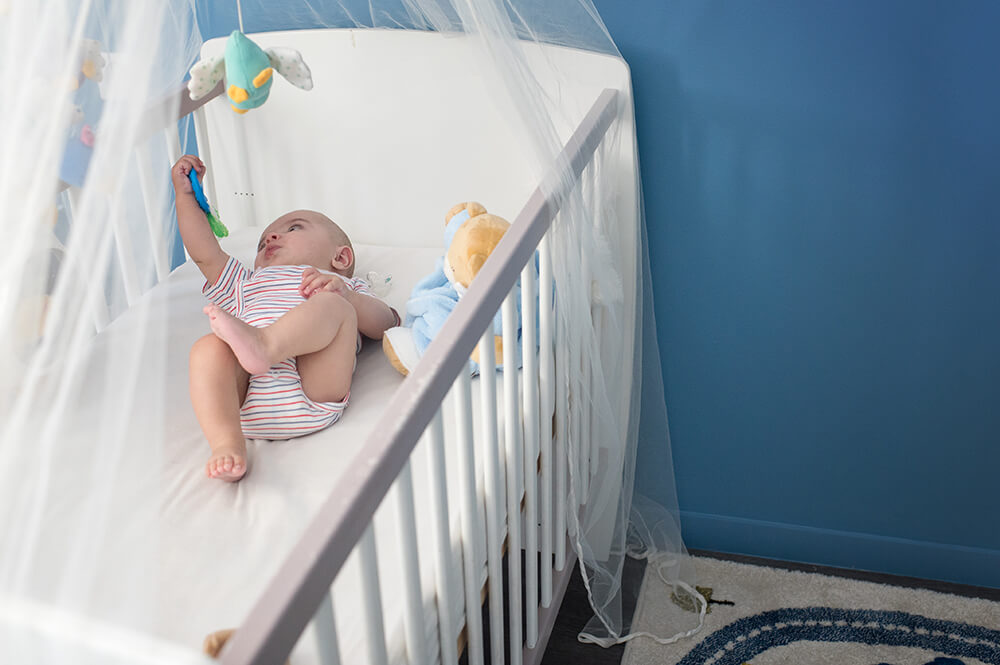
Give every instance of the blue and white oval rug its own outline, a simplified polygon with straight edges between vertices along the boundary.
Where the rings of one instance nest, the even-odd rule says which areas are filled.
[[[665,646],[641,637],[627,645],[622,665],[1000,665],[1000,603],[926,591],[710,559],[697,558],[698,586],[710,588],[710,610],[702,631],[690,639]],[[653,573],[645,579],[636,612],[634,630],[645,630],[666,638],[671,628],[690,627],[692,618]]]

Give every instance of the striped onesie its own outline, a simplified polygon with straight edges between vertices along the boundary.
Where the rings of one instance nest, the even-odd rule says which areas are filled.
[[[265,373],[251,375],[245,400],[240,413],[242,431],[248,438],[280,440],[301,436],[324,429],[337,421],[348,404],[349,395],[341,402],[315,402],[307,397],[302,387],[295,357],[274,365]],[[252,326],[263,327],[270,325],[290,310],[306,301],[299,292],[303,272],[312,266],[270,266],[251,271],[231,256],[215,284],[205,284],[202,294],[219,307]],[[338,276],[355,292],[372,295],[367,283],[363,280]],[[357,347],[360,352],[361,338],[359,333]]]

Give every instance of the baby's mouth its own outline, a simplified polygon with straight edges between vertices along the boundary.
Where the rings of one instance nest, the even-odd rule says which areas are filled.
[[[280,247],[275,245],[269,245],[265,250],[265,258],[271,258],[273,255]]]

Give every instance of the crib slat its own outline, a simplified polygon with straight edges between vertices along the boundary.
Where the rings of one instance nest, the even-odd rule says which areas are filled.
[[[182,151],[180,137],[177,122],[170,122],[162,133],[165,141],[168,158],[171,166],[177,162],[182,155]],[[190,256],[185,248],[185,257],[190,259]],[[185,93],[184,98],[188,98]]]
[[[516,328],[517,320],[516,288],[506,298],[503,304],[503,365],[505,419],[504,423],[507,497],[507,539],[508,603],[509,610],[508,633],[511,665],[520,665],[522,655],[521,548],[521,501],[520,480],[522,473],[521,450],[522,445],[520,411],[518,400],[518,376],[517,365],[518,345]]]
[[[365,617],[365,627],[369,653],[369,662],[375,665],[389,665],[385,637],[379,579],[377,565],[377,551],[373,523],[369,522],[358,544],[362,589],[362,601]]]
[[[572,485],[575,499],[579,501],[584,494],[581,487],[581,470],[582,464],[580,451],[581,433],[581,413],[582,407],[581,388],[582,362],[578,337],[574,335],[567,334],[567,347],[568,351],[567,366],[567,375],[565,379],[567,383],[567,434],[563,441],[568,470],[567,479]],[[568,505],[567,510],[576,510],[577,505]],[[570,485],[563,485],[564,493]]]
[[[441,662],[445,664],[457,663],[457,642],[451,604],[453,600],[451,573],[454,565],[451,544],[446,475],[443,418],[439,407],[427,430],[429,435],[428,458],[429,479],[432,491],[433,518],[436,544],[437,601]]]
[[[154,265],[158,282],[164,280],[170,272],[167,250],[166,229],[157,227],[157,222],[162,220],[162,209],[157,206],[156,189],[156,181],[152,175],[152,167],[149,147],[148,143],[143,143],[136,147],[135,157],[141,195],[143,200],[146,213],[147,226]]]
[[[406,461],[398,477],[395,490],[397,506],[397,532],[402,551],[414,554],[404,557],[404,594],[405,600],[404,629],[409,663],[415,665],[427,661],[427,652],[424,628],[424,612],[416,530],[416,520],[412,474],[409,460]]]
[[[541,506],[541,605],[546,608],[552,605],[552,539],[553,535],[552,474],[552,423],[554,403],[553,331],[552,266],[549,250],[549,233],[545,234],[539,245],[539,377],[541,404],[541,412],[539,437],[541,465],[540,480]]]
[[[591,431],[591,414],[594,410],[594,405],[590,402],[593,394],[590,389],[592,373],[591,360],[587,351],[580,344],[579,349],[578,363],[581,370],[581,377],[578,385],[577,398],[574,402],[574,419],[578,436],[573,440],[577,443],[575,448],[579,463],[579,474],[578,487],[580,488],[577,500],[581,506],[586,503],[589,490],[590,471]]]
[[[468,371],[461,371],[453,387],[458,441],[458,462],[460,471],[461,515],[461,535],[464,579],[465,619],[468,661],[470,665],[484,665],[482,622],[482,615],[480,609],[480,548],[477,544],[480,532],[479,517],[479,502],[477,493],[471,398],[471,380]]]
[[[88,298],[91,303],[92,316],[96,331],[100,332],[110,324],[110,315],[106,297],[103,293],[103,281],[106,274],[106,267],[104,261],[95,261],[96,274],[90,276],[93,286],[88,289]],[[75,222],[80,212],[81,205],[80,198],[80,190],[75,187],[71,187],[66,190],[66,198],[71,228],[75,227]]]
[[[164,130],[164,135],[167,147],[167,152],[171,165],[175,164],[183,154],[181,144],[178,126],[177,122],[171,122]]]
[[[487,558],[491,656],[491,663],[504,663],[503,624],[502,550],[501,510],[504,502],[500,453],[497,430],[496,377],[495,349],[493,332],[491,325],[484,334],[479,344],[480,388],[482,425],[481,440],[485,450],[484,465],[487,536]]]
[[[340,661],[339,642],[337,635],[335,618],[331,593],[327,591],[318,608],[313,620],[314,628],[321,665],[339,665]]]
[[[522,356],[523,360],[522,379],[523,390],[522,399],[524,418],[524,448],[523,473],[525,492],[525,603],[526,625],[525,643],[530,649],[536,645],[538,634],[538,525],[537,496],[538,418],[538,362],[536,346],[536,266],[533,258],[522,271],[521,281],[522,305]]]
[[[204,183],[209,201],[214,202],[217,206],[219,200],[216,189],[212,166],[211,148],[207,124],[207,118],[205,109],[202,105],[192,113],[194,120],[199,153],[200,157],[205,164],[207,169]]]
[[[556,470],[555,477],[555,496],[556,500],[555,523],[555,569],[561,571],[566,566],[566,522],[567,500],[567,469],[568,465],[566,440],[570,433],[570,420],[568,414],[569,382],[569,373],[566,368],[570,365],[567,335],[561,322],[556,321],[556,419],[555,452],[553,458]]]
[[[576,486],[579,490],[577,498],[579,505],[585,505],[589,489],[590,467],[590,423],[589,414],[592,409],[590,388],[591,366],[590,349],[585,349],[579,341],[582,337],[574,336],[575,343],[573,347],[577,355],[574,361],[574,366],[580,369],[580,379],[575,385],[573,404],[573,416],[575,431],[571,439],[571,449],[575,454],[578,466],[578,478]],[[592,301],[591,248],[590,240],[585,228],[577,228],[577,232],[581,258],[581,286],[584,291],[589,313],[589,305]],[[574,220],[579,227],[584,226],[583,220]],[[582,338],[591,339],[590,330]],[[591,316],[586,325],[593,325]]]
[[[111,212],[112,220],[112,230],[117,252],[117,256],[127,303],[131,307],[141,296],[139,275],[135,262],[131,234],[124,210],[124,204],[120,202],[115,204]]]
[[[590,430],[591,434],[590,439],[590,449],[589,453],[591,461],[590,480],[593,480],[598,471],[599,449],[600,439],[598,435],[599,431],[599,417],[597,409],[590,409],[590,417],[591,421]],[[591,316],[595,326],[595,340],[597,353],[599,354],[602,347],[606,312],[606,308],[602,307],[597,309],[597,317]],[[592,375],[591,388],[591,395],[596,394],[595,385],[598,379]],[[599,358],[595,358],[594,362],[598,362]]]

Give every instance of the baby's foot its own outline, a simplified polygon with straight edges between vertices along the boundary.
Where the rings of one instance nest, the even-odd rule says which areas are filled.
[[[266,372],[272,364],[266,350],[260,329],[249,325],[231,315],[215,305],[208,305],[204,309],[210,320],[210,325],[214,333],[229,345],[241,366],[251,374],[256,374]]]
[[[214,478],[230,482],[237,482],[246,474],[247,470],[245,443],[241,445],[224,446],[216,447],[206,465],[206,475],[210,478]]]

